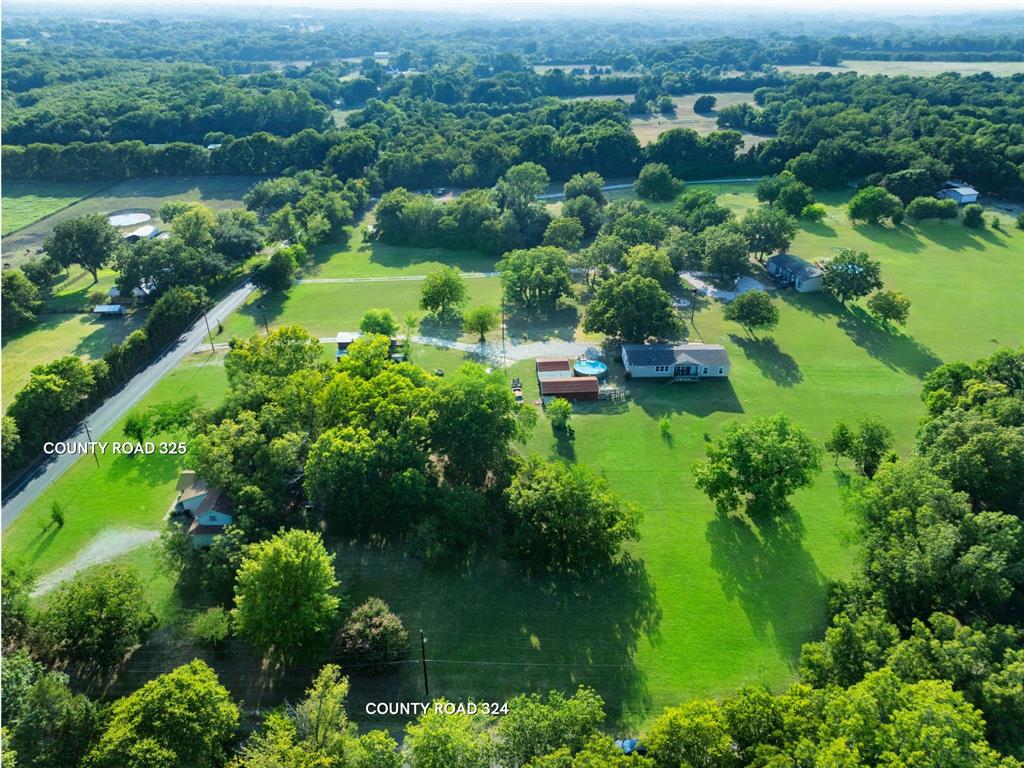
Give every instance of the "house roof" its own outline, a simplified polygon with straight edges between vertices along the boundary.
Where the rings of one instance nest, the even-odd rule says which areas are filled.
[[[96,305],[94,308],[93,313],[100,314],[121,314],[125,311],[123,305],[117,304],[106,304],[104,305]]]
[[[350,344],[362,336],[362,334],[358,332],[350,332],[340,331],[336,337],[336,342],[339,344]]]
[[[540,393],[545,396],[562,394],[585,393],[596,393],[600,390],[597,378],[592,376],[577,376],[577,377],[540,380]]]
[[[536,369],[538,372],[559,371],[570,371],[571,367],[568,360],[564,358],[538,358],[536,361]]]
[[[822,270],[814,265],[797,256],[787,253],[780,253],[769,258],[768,263],[774,265],[777,269],[781,269],[795,274],[805,279],[818,276],[822,274]]]
[[[627,356],[630,365],[645,367],[662,365],[691,364],[714,366],[729,366],[729,358],[725,348],[719,345],[694,343],[674,346],[666,344],[626,344],[622,346],[623,353]]]
[[[180,474],[177,488],[179,492],[179,501],[185,501],[207,493],[210,489],[205,480],[197,477],[195,471],[185,471]]]
[[[226,526],[222,525],[201,525],[198,521],[194,519],[187,532],[190,535],[214,535],[223,533]]]
[[[974,188],[970,186],[957,186],[959,187],[948,188],[943,191],[948,191],[955,192],[961,195],[977,195],[978,191]]]

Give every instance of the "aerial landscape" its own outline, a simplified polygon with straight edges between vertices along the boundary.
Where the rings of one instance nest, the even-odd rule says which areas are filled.
[[[1024,9],[1007,5],[898,7],[642,4],[293,3],[4,5],[2,35],[2,679],[0,765],[42,768],[1024,768]]]

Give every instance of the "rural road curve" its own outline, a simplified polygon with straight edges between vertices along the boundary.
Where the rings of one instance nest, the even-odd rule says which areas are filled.
[[[205,340],[207,333],[206,322],[201,318],[183,334],[167,352],[135,376],[121,389],[103,403],[67,438],[67,442],[87,442],[86,422],[94,439],[99,439],[150,391],[156,383]],[[5,530],[41,493],[79,459],[80,455],[55,456],[34,470],[3,497],[2,526]],[[256,288],[252,283],[247,282],[233,290],[206,313],[211,326],[223,321],[241,305]]]

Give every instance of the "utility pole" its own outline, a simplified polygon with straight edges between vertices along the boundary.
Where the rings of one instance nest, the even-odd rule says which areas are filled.
[[[422,629],[419,631],[421,640],[421,655],[424,684],[425,694],[426,698],[429,699],[429,684],[428,680],[426,656],[425,652],[426,644],[426,639]]]
[[[215,347],[213,339],[212,331],[208,319],[207,315],[204,311],[203,315],[204,321],[206,325],[211,346],[211,352],[216,352]]]
[[[91,434],[87,421],[83,423],[90,445],[93,441]],[[91,450],[92,453],[98,469],[100,466],[98,455],[95,450]]]
[[[694,318],[695,307],[699,293],[698,289],[692,289],[691,304],[691,315],[690,319],[692,325]]]
[[[505,327],[505,313],[504,300],[502,295],[501,304],[501,326],[502,348],[502,357],[503,371],[506,378],[507,378],[507,360],[506,356]]]
[[[269,337],[269,328],[266,314],[264,306],[261,301],[257,305],[261,313],[266,333]]]

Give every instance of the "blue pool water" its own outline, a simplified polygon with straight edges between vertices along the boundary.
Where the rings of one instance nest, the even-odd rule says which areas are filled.
[[[576,361],[573,366],[574,371],[579,375],[600,377],[607,373],[607,365],[601,361],[585,359]]]

